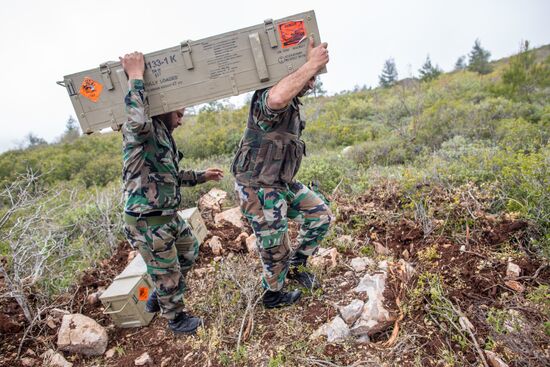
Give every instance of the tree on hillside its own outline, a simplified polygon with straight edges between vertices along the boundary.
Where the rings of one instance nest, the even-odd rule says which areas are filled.
[[[430,81],[436,79],[442,72],[442,70],[438,67],[440,66],[433,66],[429,55],[427,55],[427,57],[424,63],[420,69],[419,68],[420,79],[423,81]]]
[[[314,85],[314,87],[312,91],[312,94],[316,97],[325,95],[328,92],[324,89],[323,88],[323,84],[321,80],[320,80],[318,76],[317,79]]]
[[[477,38],[471,51],[469,57],[468,70],[476,72],[480,74],[487,74],[491,72],[493,68],[489,64],[489,59],[491,55],[489,51],[482,48],[479,38],[478,40]]]
[[[502,78],[504,92],[509,96],[529,100],[538,87],[543,88],[550,86],[550,62],[543,62],[537,63],[535,53],[529,49],[529,41],[524,41],[521,46],[519,53],[511,58],[507,68],[504,72]]]
[[[220,111],[224,109],[224,104],[220,101],[222,100],[215,100],[204,104],[199,110],[199,112],[215,112]]]
[[[66,127],[61,139],[62,142],[71,142],[77,139],[80,135],[80,129],[77,120],[71,116],[70,115],[66,123]]]
[[[389,87],[395,84],[398,79],[398,75],[395,62],[393,58],[389,58],[391,59],[386,60],[383,68],[382,73],[379,77],[379,85],[383,87]]]
[[[463,55],[458,58],[455,64],[454,69],[456,71],[463,70],[467,68],[467,66],[465,62],[465,56]]]
[[[32,133],[29,133],[25,138],[23,144],[23,146],[27,148],[31,148],[42,145],[47,145],[47,141],[45,139],[41,138],[36,135]]]

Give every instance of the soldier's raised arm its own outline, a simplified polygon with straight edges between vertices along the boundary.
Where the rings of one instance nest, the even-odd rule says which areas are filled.
[[[285,77],[269,90],[267,101],[268,107],[273,110],[280,110],[285,108],[293,98],[297,96],[308,83],[313,83],[312,78],[329,62],[328,47],[328,43],[322,43],[315,47],[313,37],[310,36],[309,40],[307,58],[307,62],[303,65],[295,72]]]
[[[135,52],[127,54],[123,57],[119,57],[124,70],[128,76],[129,84],[129,91],[125,98],[127,116],[127,120],[122,128],[125,139],[134,140],[138,143],[148,137],[152,129],[152,121],[148,113],[149,108],[145,90],[143,78],[145,66],[143,54],[139,52]]]

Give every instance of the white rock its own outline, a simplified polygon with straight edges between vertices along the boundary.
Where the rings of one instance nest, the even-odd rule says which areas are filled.
[[[386,247],[379,242],[375,241],[374,242],[374,248],[376,253],[380,255],[386,256],[391,254],[391,251]]]
[[[350,265],[354,270],[356,272],[361,272],[365,270],[370,266],[374,264],[373,260],[367,257],[357,257],[353,259],[352,259],[350,263]]]
[[[362,335],[356,339],[356,343],[361,344],[369,344],[370,342],[370,338],[367,334],[363,334],[365,335]]]
[[[108,336],[106,330],[94,320],[81,314],[63,315],[62,324],[58,333],[57,345],[60,350],[87,355],[101,355],[105,352],[108,342]]]
[[[364,303],[362,300],[354,299],[350,304],[346,306],[339,309],[342,319],[349,325],[351,325],[361,316]]]
[[[24,367],[32,367],[36,365],[36,360],[32,358],[28,357],[24,357],[20,359],[21,365]]]
[[[385,283],[387,276],[387,272],[383,272],[372,275],[366,274],[361,280],[358,286],[356,287],[355,292],[366,292],[368,296],[368,300],[363,307],[359,320],[355,323],[351,329],[351,334],[355,336],[367,335],[371,336],[376,333],[385,329],[395,320],[385,308],[383,303],[384,299],[383,293],[385,288]]]
[[[163,358],[161,362],[161,367],[167,367],[173,365],[171,362],[172,361],[172,357],[166,357],[168,358]]]
[[[222,254],[223,252],[223,246],[222,246],[220,237],[216,236],[214,236],[210,238],[208,242],[208,245],[212,251],[212,253],[216,256],[218,256]]]
[[[60,354],[51,349],[49,349],[49,350],[42,354],[43,362],[43,366],[52,367],[71,367],[74,365],[73,364],[69,362]]]
[[[227,192],[216,188],[213,188],[206,194],[201,197],[198,202],[198,208],[202,215],[210,221],[214,219],[214,216],[222,211],[222,206],[223,202],[227,196]]]
[[[246,240],[246,244],[247,250],[249,254],[258,255],[258,251],[256,241],[257,239],[255,234],[251,234]]]
[[[326,324],[321,325],[314,333],[310,335],[309,339],[312,340],[316,339],[322,336],[327,336],[327,331],[329,327],[329,323],[324,323]]]
[[[502,359],[497,356],[494,352],[485,350],[485,356],[486,354],[488,364],[492,367],[508,367],[508,366]]]
[[[135,359],[134,364],[137,366],[152,365],[153,363],[153,361],[147,352],[145,352],[139,357]]]
[[[341,317],[337,316],[328,326],[327,331],[327,342],[336,342],[345,340],[350,334],[350,330],[347,324],[343,321]]]
[[[215,215],[214,221],[217,226],[222,225],[229,224],[236,228],[240,230],[244,230],[244,224],[241,209],[238,207],[236,207],[231,209],[224,211]]]
[[[312,256],[310,260],[310,264],[317,267],[327,268],[331,268],[336,267],[339,254],[336,248],[319,248],[319,249],[316,255]]]
[[[46,319],[46,325],[52,330],[57,328],[57,322],[55,322],[59,320],[54,319],[51,315],[48,315]]]
[[[462,245],[459,250],[461,252],[465,252],[466,250],[466,246],[464,245]]]
[[[105,356],[106,360],[107,359],[114,357],[114,356],[116,352],[116,347],[114,347],[106,351]]]
[[[359,319],[353,326],[350,330],[351,335],[355,336],[359,336],[368,335],[369,331],[379,323],[375,320],[367,320]]]
[[[387,271],[388,269],[388,265],[389,267],[388,261],[384,260],[378,263],[378,268],[383,271]]]
[[[506,275],[508,278],[515,279],[519,277],[521,272],[521,268],[516,264],[512,262],[508,262],[507,270],[506,271]]]
[[[369,297],[375,297],[379,294],[382,294],[385,286],[385,281],[387,276],[387,272],[382,272],[372,275],[368,274],[364,275],[360,282],[354,291],[358,293],[363,292],[367,292]]]

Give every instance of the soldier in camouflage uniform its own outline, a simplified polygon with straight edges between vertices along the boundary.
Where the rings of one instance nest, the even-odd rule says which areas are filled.
[[[177,149],[171,132],[180,125],[183,114],[183,109],[151,118],[148,114],[148,102],[143,82],[144,62],[142,53],[135,52],[120,58],[122,65],[128,76],[130,89],[125,99],[128,119],[122,127],[123,137],[123,173],[125,200],[125,233],[131,245],[137,248],[147,264],[147,270],[153,280],[155,287],[147,302],[146,309],[150,312],[161,311],[162,315],[169,320],[169,328],[176,333],[190,333],[196,330],[202,320],[184,312],[183,294],[186,288],[185,277],[198,255],[199,243],[192,233],[187,223],[176,213],[181,200],[180,186],[191,186],[211,180],[219,181],[223,176],[223,171],[213,168],[203,171],[179,170],[178,163],[183,156]]]
[[[315,76],[329,61],[327,43],[315,47],[311,38],[308,47],[308,61],[295,72],[284,78],[271,88],[256,91],[253,96],[247,126],[232,165],[231,170],[236,179],[236,189],[240,202],[241,210],[250,223],[256,236],[263,266],[263,286],[267,289],[262,302],[267,308],[286,306],[296,302],[300,296],[300,291],[284,292],[282,290],[287,273],[302,285],[310,289],[318,286],[315,276],[305,269],[308,257],[315,253],[321,240],[328,230],[332,217],[331,211],[320,195],[294,179],[305,151],[305,144],[300,138],[305,122],[300,113],[300,97],[314,87]],[[288,218],[301,223],[296,251],[292,250],[287,232],[288,228]]]

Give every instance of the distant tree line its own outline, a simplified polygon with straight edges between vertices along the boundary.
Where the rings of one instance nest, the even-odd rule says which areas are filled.
[[[484,75],[490,73],[492,70],[489,60],[491,53],[482,47],[479,39],[476,39],[471,51],[468,56],[468,62],[466,62],[466,56],[460,56],[455,63],[454,71],[458,71],[467,69],[467,70]],[[395,85],[398,81],[398,74],[396,64],[394,58],[390,58],[385,61],[382,72],[379,76],[379,86],[386,88]],[[437,79],[441,75],[443,71],[437,64],[433,65],[432,61],[429,55],[427,55],[426,60],[418,71],[420,80],[426,82]]]

